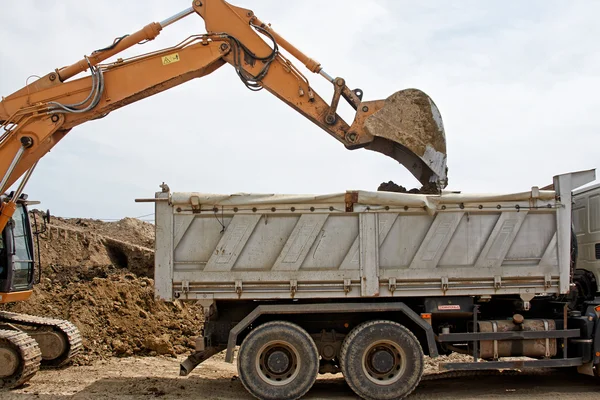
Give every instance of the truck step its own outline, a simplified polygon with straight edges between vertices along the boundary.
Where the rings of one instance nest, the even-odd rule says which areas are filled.
[[[519,370],[539,368],[553,368],[579,366],[583,364],[582,357],[576,358],[567,358],[540,360],[531,360],[501,361],[479,362],[457,363],[444,363],[440,364],[439,369],[442,371],[463,371],[467,370],[471,371],[480,370]]]

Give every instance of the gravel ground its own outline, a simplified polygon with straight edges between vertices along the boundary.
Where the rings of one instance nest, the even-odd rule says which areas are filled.
[[[49,399],[147,399],[155,397],[163,399],[199,398],[206,399],[252,399],[238,380],[235,366],[213,358],[201,365],[188,377],[178,377],[180,358],[156,357],[133,357],[100,360],[86,366],[71,367],[66,369],[41,371],[23,388],[7,392],[0,392],[0,398],[4,400]],[[499,398],[515,400],[551,400],[574,399],[583,400],[600,399],[600,380],[568,371],[520,376],[483,376],[423,381],[409,399],[463,400]],[[321,376],[305,399],[356,399],[339,374]]]

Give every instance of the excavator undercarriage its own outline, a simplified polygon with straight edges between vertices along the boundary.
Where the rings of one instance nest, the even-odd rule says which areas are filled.
[[[71,323],[65,320],[47,318],[0,311],[0,388],[10,388],[19,386],[31,378],[40,367],[56,368],[65,365],[79,353],[82,347],[82,340],[78,329]]]
[[[53,367],[61,367],[80,352],[82,345],[82,340],[79,332],[75,325],[66,320],[47,318],[16,313],[0,311],[0,325],[11,326],[16,329],[27,334],[36,340],[41,351],[42,361],[42,366]]]

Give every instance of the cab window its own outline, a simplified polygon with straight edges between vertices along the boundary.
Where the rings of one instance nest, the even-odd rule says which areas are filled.
[[[14,244],[13,255],[14,270],[13,279],[13,285],[15,290],[24,289],[28,288],[32,278],[33,272],[33,263],[32,244],[30,240],[28,221],[25,208],[19,204],[13,216],[13,240]]]

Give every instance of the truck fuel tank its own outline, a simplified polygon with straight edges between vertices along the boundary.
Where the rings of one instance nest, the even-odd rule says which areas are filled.
[[[480,357],[487,360],[496,359],[503,357],[516,357],[523,356],[535,358],[549,358],[557,355],[557,346],[556,339],[532,339],[528,340],[480,341]],[[485,333],[493,332],[542,331],[556,330],[556,325],[554,320],[544,319],[537,319],[525,320],[521,314],[515,314],[512,320],[498,320],[482,321],[478,322],[478,332]]]

